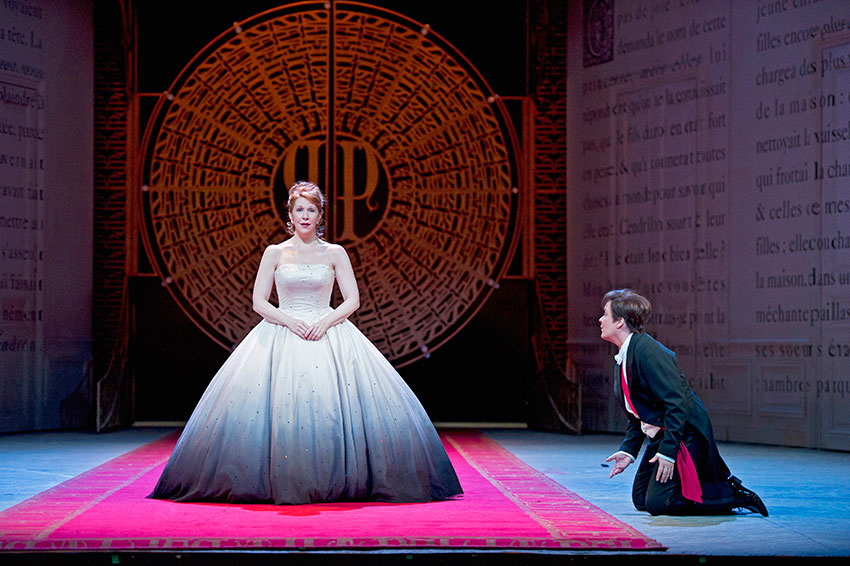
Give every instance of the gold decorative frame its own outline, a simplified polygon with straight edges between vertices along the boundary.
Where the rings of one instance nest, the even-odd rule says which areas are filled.
[[[397,367],[424,357],[455,335],[478,311],[505,272],[516,249],[520,216],[520,175],[517,136],[503,103],[464,56],[427,26],[385,9],[360,3],[336,1],[291,3],[236,23],[201,50],[159,98],[146,128],[141,148],[139,205],[144,245],[158,275],[187,316],[218,344],[230,349],[258,321],[251,308],[251,285],[264,246],[285,239],[285,190],[296,179],[316,180],[329,194],[328,237],[348,249],[360,283],[362,305],[353,321]]]

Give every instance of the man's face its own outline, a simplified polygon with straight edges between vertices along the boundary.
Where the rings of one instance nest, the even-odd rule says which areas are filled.
[[[599,318],[601,334],[602,339],[610,342],[615,343],[615,336],[624,323],[622,318],[615,320],[611,310],[611,304],[610,301],[605,304],[603,311],[603,315]]]

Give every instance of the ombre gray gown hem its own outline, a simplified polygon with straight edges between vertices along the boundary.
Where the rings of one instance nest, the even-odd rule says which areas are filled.
[[[304,341],[286,328],[263,320],[248,333],[212,379],[185,427],[150,498],[190,501],[292,504],[344,501],[417,502],[448,499],[463,492],[437,432],[419,401],[382,353],[348,320],[334,326],[318,341]],[[329,303],[334,281],[333,268],[322,264],[303,265],[285,264],[276,269],[275,281],[283,310],[307,322],[317,321],[330,310]]]

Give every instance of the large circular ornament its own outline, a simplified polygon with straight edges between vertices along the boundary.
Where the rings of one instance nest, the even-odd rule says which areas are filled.
[[[427,26],[381,8],[349,2],[307,2],[282,6],[237,23],[201,50],[159,99],[146,128],[142,146],[140,205],[145,247],[165,285],[186,314],[216,342],[229,349],[257,323],[250,296],[256,271],[265,246],[285,240],[286,190],[296,180],[315,181],[328,195],[328,240],[345,245],[355,267],[362,303],[352,320],[397,367],[427,355],[461,329],[480,308],[505,270],[516,246],[518,207],[518,167],[515,135],[504,106],[469,61]]]

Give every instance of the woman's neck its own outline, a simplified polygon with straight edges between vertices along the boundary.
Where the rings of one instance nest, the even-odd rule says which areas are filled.
[[[298,247],[314,247],[318,244],[319,240],[318,236],[314,233],[310,235],[301,235],[296,233],[293,238],[295,243]]]

